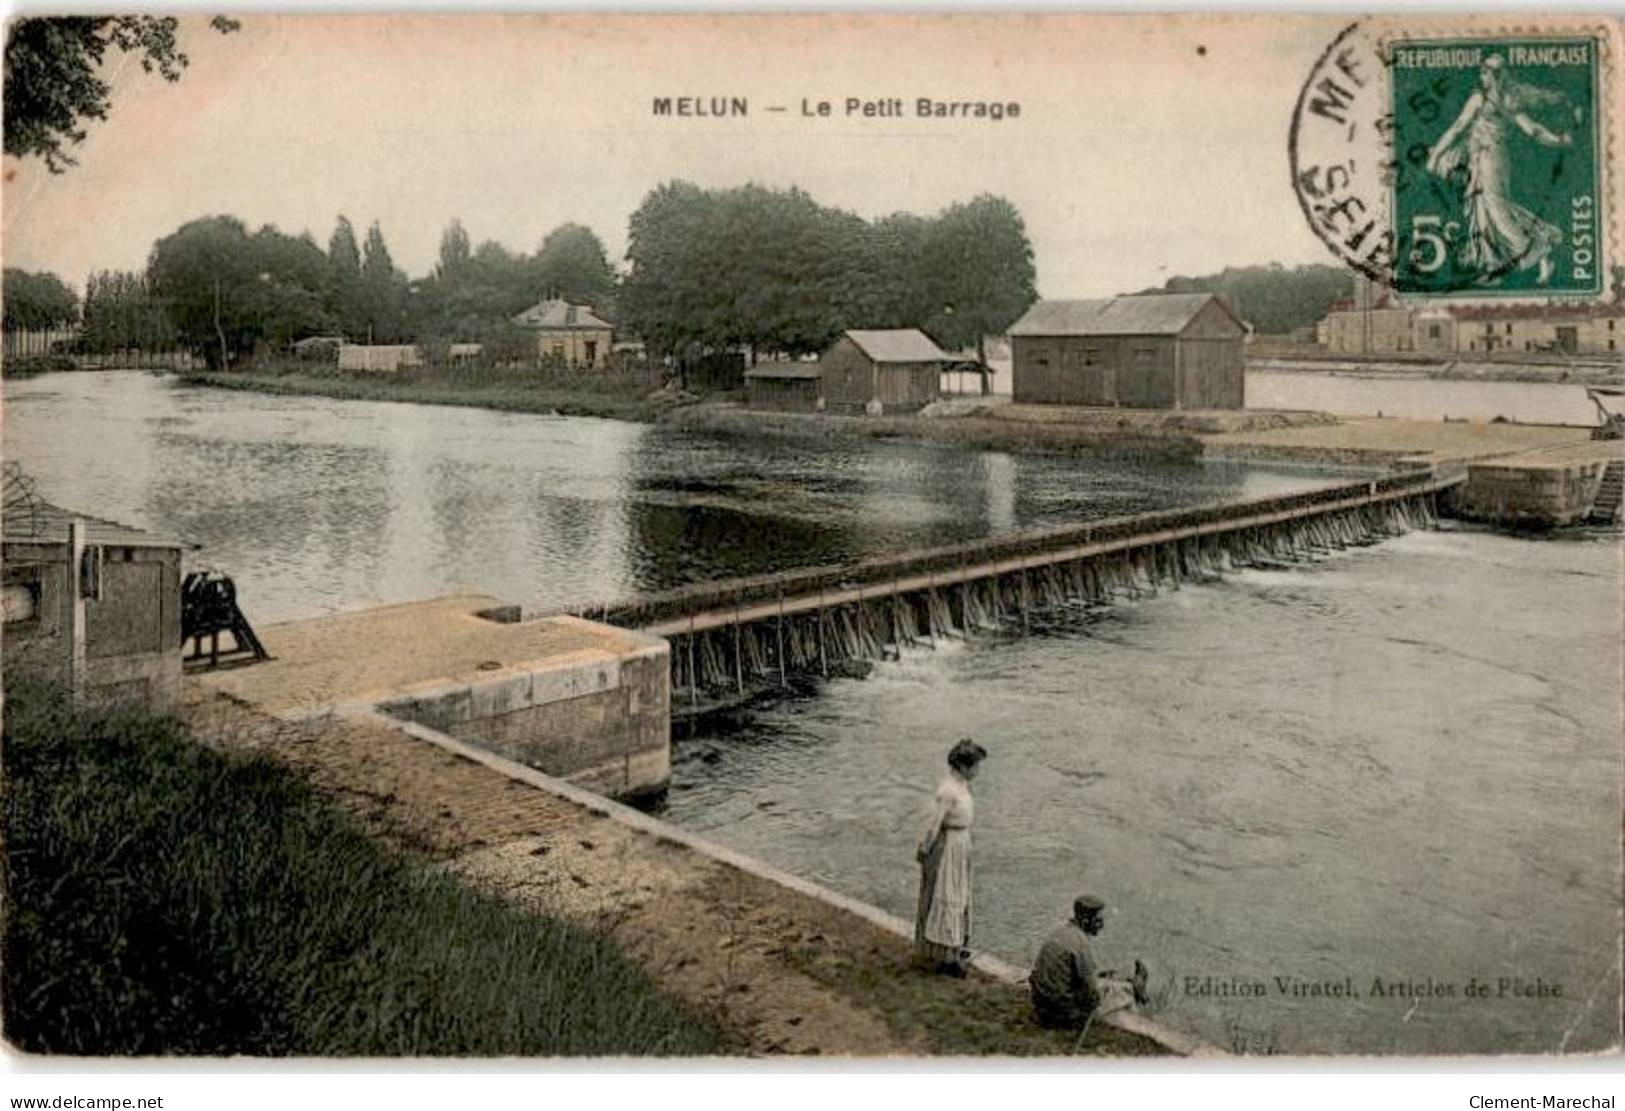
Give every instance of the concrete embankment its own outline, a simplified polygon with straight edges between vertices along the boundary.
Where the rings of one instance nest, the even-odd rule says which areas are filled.
[[[1440,355],[1394,353],[1380,356],[1361,356],[1330,352],[1248,356],[1247,369],[1259,371],[1350,375],[1379,378],[1405,378],[1450,381],[1597,384],[1615,384],[1625,380],[1625,363],[1602,356],[1583,357],[1531,356],[1521,359],[1454,358]]]
[[[914,969],[903,922],[588,792],[432,729],[354,707],[343,713],[273,715],[189,679],[186,716],[197,734],[223,744],[264,749],[301,771],[316,787],[342,800],[376,835],[440,861],[442,867],[521,905],[557,914],[609,934],[646,965],[661,987],[714,1013],[752,1053],[874,1055],[912,1054],[1112,1056],[1207,1052],[1199,1043],[1135,1015],[1095,1026],[1080,1047],[1073,1035],[1043,1030],[1032,1020],[1017,969],[987,959],[963,982]]]

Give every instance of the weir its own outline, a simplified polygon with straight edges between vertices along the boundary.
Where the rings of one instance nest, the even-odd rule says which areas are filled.
[[[1027,630],[1058,612],[1083,610],[1179,587],[1186,581],[1210,581],[1233,567],[1283,567],[1350,546],[1363,545],[1434,523],[1439,494],[1466,481],[1465,473],[1441,474],[1428,470],[1288,495],[1139,515],[914,551],[852,564],[710,583],[574,610],[579,616],[664,637],[670,642],[672,714],[675,720],[722,708],[800,676],[842,674],[856,661],[896,657],[904,648],[987,631]]]

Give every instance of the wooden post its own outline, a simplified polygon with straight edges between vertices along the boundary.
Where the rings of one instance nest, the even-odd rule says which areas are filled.
[[[73,520],[69,526],[69,560],[66,578],[64,628],[67,633],[66,644],[68,685],[73,702],[77,705],[84,701],[87,657],[86,642],[86,610],[83,586],[83,563],[87,548],[85,523],[81,520]]]
[[[695,660],[695,643],[694,616],[691,611],[689,619],[689,628],[686,648],[688,661],[690,686],[690,695],[691,709],[698,711],[698,676]]]
[[[819,655],[821,676],[827,678],[827,658],[825,644],[825,623],[826,619],[823,596],[823,588],[820,582],[818,593],[818,601],[817,622]]]
[[[1029,632],[1028,593],[1028,572],[1026,558],[1022,557],[1021,564],[1020,595],[1021,601],[1023,634],[1027,636]]]
[[[776,626],[777,648],[779,670],[781,687],[787,686],[783,630],[784,608],[782,588],[780,589],[778,601],[778,612]]]

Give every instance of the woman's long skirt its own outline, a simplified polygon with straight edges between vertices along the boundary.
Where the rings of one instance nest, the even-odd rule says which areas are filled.
[[[923,865],[915,930],[916,950],[922,959],[936,963],[961,964],[970,939],[971,893],[971,843],[969,830],[951,829],[942,832],[933,844]]]

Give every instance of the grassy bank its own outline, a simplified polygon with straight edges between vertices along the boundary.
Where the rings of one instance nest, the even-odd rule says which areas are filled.
[[[220,388],[277,394],[321,396],[349,400],[392,401],[485,408],[502,411],[590,416],[633,421],[651,421],[672,405],[670,400],[657,394],[644,378],[601,373],[555,372],[500,367],[418,368],[391,374],[351,372],[307,364],[263,365],[246,370],[189,372],[181,377],[186,382]]]
[[[285,768],[265,757],[228,755],[199,744],[174,721],[145,712],[77,713],[42,688],[13,683],[5,704],[5,917],[1,984],[6,1038],[25,1051],[76,1054],[592,1055],[717,1053],[728,1048],[713,1024],[664,996],[611,942],[564,923],[499,904],[418,860],[382,847]]]

